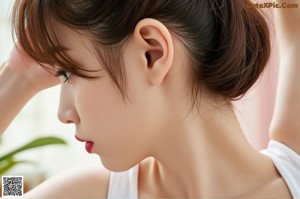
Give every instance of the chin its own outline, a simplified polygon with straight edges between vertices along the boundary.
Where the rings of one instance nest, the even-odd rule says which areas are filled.
[[[133,162],[125,161],[127,162],[119,160],[124,158],[120,158],[117,160],[113,160],[110,158],[104,158],[100,156],[101,160],[102,163],[105,168],[110,171],[115,172],[123,172],[128,170],[135,166],[140,162],[138,161]]]

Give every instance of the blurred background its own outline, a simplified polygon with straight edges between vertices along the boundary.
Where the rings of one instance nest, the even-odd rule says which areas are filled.
[[[36,162],[36,165],[28,164],[21,164],[16,166],[5,174],[7,175],[23,175],[25,180],[31,178],[33,182],[37,179],[50,177],[63,170],[75,166],[89,164],[101,164],[99,157],[93,154],[88,154],[85,149],[84,143],[81,143],[74,139],[75,129],[73,125],[65,125],[59,122],[57,118],[57,111],[59,100],[60,87],[58,86],[40,93],[29,102],[18,115],[13,122],[1,137],[0,148],[0,156],[36,138],[43,136],[55,136],[64,139],[67,143],[67,145],[52,145],[30,150],[31,151],[20,153],[20,159]],[[0,63],[2,63],[9,54],[10,50],[13,46],[10,22],[10,11],[12,6],[13,0],[0,0]],[[0,111],[0,114],[6,114]]]
[[[0,156],[13,149],[35,138],[42,136],[56,136],[62,138],[67,141],[68,145],[53,145],[22,153],[22,159],[36,162],[36,165],[26,164],[21,164],[15,167],[6,174],[8,175],[23,175],[25,180],[30,179],[48,178],[64,170],[74,166],[89,164],[101,164],[99,157],[96,155],[90,155],[85,150],[84,144],[77,141],[74,139],[75,129],[73,125],[66,125],[59,122],[57,118],[57,111],[59,100],[59,86],[41,92],[36,96],[26,105],[6,131],[1,137],[0,150]],[[268,140],[268,128],[271,118],[273,110],[278,66],[278,57],[276,40],[272,37],[272,55],[268,65],[262,77],[249,93],[239,101],[234,103],[242,127],[250,143],[258,150],[266,147]],[[13,45],[9,20],[9,16],[13,0],[0,0],[0,62],[2,63],[8,55]],[[270,8],[267,12],[271,13]],[[0,114],[5,114],[0,111]]]

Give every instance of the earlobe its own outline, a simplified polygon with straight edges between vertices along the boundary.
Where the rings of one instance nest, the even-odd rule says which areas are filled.
[[[165,25],[158,21],[154,19],[143,19],[137,24],[134,32],[134,36],[139,40],[143,47],[145,59],[147,60],[147,77],[150,83],[154,85],[160,84],[163,82],[164,78],[167,74],[172,64],[174,52],[173,45],[172,37],[169,31]]]

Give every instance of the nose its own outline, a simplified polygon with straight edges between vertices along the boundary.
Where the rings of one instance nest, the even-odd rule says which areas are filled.
[[[62,84],[61,88],[60,97],[60,101],[58,111],[58,115],[57,113],[59,120],[63,123],[69,124],[72,123],[78,123],[80,120],[74,104],[74,99],[73,90],[70,86],[66,84]]]

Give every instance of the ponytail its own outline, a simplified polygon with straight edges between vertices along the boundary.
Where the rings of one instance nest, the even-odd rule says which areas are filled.
[[[215,22],[214,26],[215,30],[215,41],[213,49],[207,50],[207,57],[201,65],[202,81],[206,86],[209,89],[221,95],[226,99],[234,100],[243,96],[256,81],[264,69],[270,54],[270,47],[268,26],[262,15],[258,9],[251,9],[246,7],[248,1],[234,0],[210,0],[210,5],[215,18]]]

